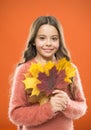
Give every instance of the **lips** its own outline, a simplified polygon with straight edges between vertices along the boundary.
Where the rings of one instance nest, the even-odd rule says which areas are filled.
[[[50,48],[45,48],[47,49],[43,49],[43,51],[48,52],[50,52],[54,50]]]

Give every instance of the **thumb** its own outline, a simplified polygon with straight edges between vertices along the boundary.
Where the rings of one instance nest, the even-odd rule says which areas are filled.
[[[57,89],[52,92],[53,94],[57,94],[61,92],[62,91]]]

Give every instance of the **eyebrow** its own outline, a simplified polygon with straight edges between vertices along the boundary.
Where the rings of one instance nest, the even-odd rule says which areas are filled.
[[[55,36],[59,37],[59,35],[53,35],[51,36]]]
[[[44,34],[39,34],[36,36],[47,36]],[[50,36],[52,37],[57,36],[58,37],[60,36],[56,34]]]

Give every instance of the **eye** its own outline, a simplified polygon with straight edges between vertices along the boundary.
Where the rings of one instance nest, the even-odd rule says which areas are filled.
[[[46,38],[42,36],[39,37],[40,40],[44,40]]]
[[[57,41],[58,39],[58,37],[52,37],[53,42],[54,41]]]

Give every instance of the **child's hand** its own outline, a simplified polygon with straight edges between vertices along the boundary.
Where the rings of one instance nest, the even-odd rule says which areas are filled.
[[[55,95],[51,97],[50,102],[52,106],[53,111],[55,112],[65,110],[67,106],[69,98],[67,94],[63,91],[59,90],[54,90],[53,93]]]

